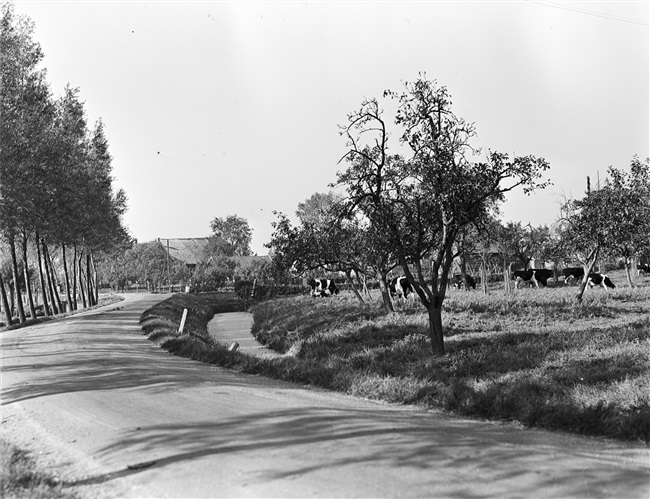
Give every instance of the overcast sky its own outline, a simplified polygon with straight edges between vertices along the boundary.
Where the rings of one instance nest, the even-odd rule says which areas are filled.
[[[337,128],[365,97],[380,97],[385,89],[402,90],[404,81],[414,81],[422,71],[448,88],[453,100],[453,112],[476,125],[476,146],[512,154],[542,156],[550,162],[552,187],[533,195],[512,194],[503,207],[503,219],[538,225],[554,223],[563,196],[583,196],[587,176],[604,178],[608,166],[628,168],[634,154],[645,160],[649,154],[649,67],[648,2],[188,2],[15,2],[17,14],[27,14],[35,23],[35,39],[41,44],[53,94],[60,97],[67,83],[79,88],[91,128],[100,116],[105,123],[117,186],[125,190],[130,201],[125,223],[138,242],[169,238],[209,236],[211,219],[235,214],[247,219],[253,231],[253,252],[266,255],[275,210],[293,216],[298,204],[317,192],[326,192],[343,165],[337,165],[346,148]]]

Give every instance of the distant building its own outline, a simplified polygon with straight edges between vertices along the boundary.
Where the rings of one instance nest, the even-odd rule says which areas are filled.
[[[209,238],[206,237],[202,238],[182,238],[168,239],[158,238],[157,240],[170,258],[185,263],[186,266],[191,269],[195,268],[198,263],[204,259],[204,254]]]
[[[157,241],[171,258],[177,261],[183,262],[190,269],[194,269],[198,263],[205,259],[205,250],[210,239],[207,236],[202,238],[180,238],[168,239],[158,238]],[[229,258],[237,263],[238,267],[244,270],[251,266],[255,262],[270,262],[271,258],[267,255],[262,256],[253,255],[249,256],[234,256]]]

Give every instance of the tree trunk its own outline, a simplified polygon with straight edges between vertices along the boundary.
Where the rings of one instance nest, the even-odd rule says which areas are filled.
[[[583,279],[575,296],[574,301],[578,304],[582,302],[583,295],[587,285],[588,281],[589,274],[591,273],[599,252],[599,248],[596,248],[592,253],[592,255],[587,259],[587,263],[583,264],[583,268],[584,274]]]
[[[504,290],[508,293],[512,290],[511,286],[510,271],[510,266],[505,258],[503,260],[503,266],[504,286]]]
[[[16,300],[17,309],[19,321],[20,323],[24,323],[26,320],[22,298],[17,261],[15,243],[13,236],[9,238],[10,249],[12,264],[12,270]]]
[[[437,296],[435,296],[434,300],[430,303],[428,309],[430,338],[431,340],[433,355],[438,357],[445,355],[444,339],[443,335],[442,318],[442,300]]]
[[[82,262],[83,258],[83,252],[81,252],[79,256],[78,262],[79,274],[79,290],[82,300],[84,308],[88,308],[84,284],[84,278]]]
[[[28,256],[27,243],[28,245],[27,235],[25,231],[23,231],[22,248],[22,253],[24,268],[24,274],[25,280],[26,292],[28,299],[28,303],[30,311],[30,317],[35,320],[36,317],[36,307],[35,307],[31,283],[28,273]]]
[[[466,267],[467,269],[465,254],[461,253],[458,258],[459,258],[459,267],[463,283],[464,288],[467,292],[468,291],[470,290],[470,286],[468,280],[467,272]]]
[[[72,280],[73,284],[72,295],[74,310],[77,310],[78,307],[77,302],[77,247],[75,243],[73,246],[74,250],[73,255],[73,273]]]
[[[481,264],[481,285],[483,294],[486,295],[489,293],[486,265],[484,261],[482,261]]]
[[[43,238],[42,243],[42,248],[44,267],[47,283],[47,291],[48,291],[52,307],[52,311],[55,315],[59,313],[59,309],[56,302],[54,289],[54,285],[52,281],[51,273],[50,268],[51,263],[49,259],[46,242]]]
[[[345,271],[346,279],[346,280],[351,289],[354,291],[355,295],[360,302],[360,303],[365,304],[364,300],[363,299],[355,285],[351,277],[351,271],[347,270]]]
[[[99,292],[99,286],[97,280],[97,272],[96,267],[94,261],[94,257],[92,253],[92,251],[90,254],[92,274],[92,279],[94,287],[94,304],[96,305],[98,304]]]
[[[630,270],[630,266],[629,259],[625,257],[625,269],[627,281],[630,288],[634,288],[634,286],[631,277]]]
[[[4,282],[0,274],[0,296],[3,312],[4,310],[5,320],[8,327],[12,324],[12,313],[9,305],[5,288]]]
[[[376,270],[376,276],[379,282],[379,286],[381,294],[382,300],[382,305],[386,312],[394,312],[394,310],[387,283],[387,273],[381,270]]]
[[[44,311],[46,316],[51,316],[52,312],[50,308],[47,292],[45,277],[43,271],[43,265],[41,257],[40,239],[37,231],[35,235],[37,252],[39,274],[42,293],[43,297],[44,307]]]
[[[91,274],[91,258],[89,252],[86,255],[86,280],[87,282],[86,286],[88,298],[88,303],[89,307],[95,306],[94,297],[94,293]]]
[[[46,259],[47,263],[47,267],[49,274],[49,280],[51,288],[52,296],[52,302],[56,304],[56,308],[60,314],[64,312],[58,290],[58,281],[56,277],[56,274],[51,256],[49,252],[49,249],[46,244],[44,247],[44,252]]]
[[[9,309],[12,317],[14,316],[15,312],[16,301],[15,296],[15,289],[12,283],[8,283],[9,291],[9,296],[10,304],[9,302],[10,307]]]
[[[68,269],[66,256],[65,245],[66,244],[62,243],[62,257],[64,272],[66,290],[67,304],[67,309],[70,313],[70,311],[74,310],[72,298],[71,294],[71,290],[69,274]]]

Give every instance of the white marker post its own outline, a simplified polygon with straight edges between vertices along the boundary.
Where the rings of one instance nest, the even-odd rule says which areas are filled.
[[[184,328],[185,323],[188,311],[187,309],[184,309],[181,322],[178,331],[178,333],[182,333]]]

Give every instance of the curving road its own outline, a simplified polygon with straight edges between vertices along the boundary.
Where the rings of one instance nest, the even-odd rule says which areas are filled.
[[[147,340],[138,327],[139,314],[162,297],[154,295],[127,295],[125,302],[53,322],[2,334],[2,436],[31,451],[65,481],[74,484],[82,497],[495,497],[648,497],[650,492],[650,454],[647,447],[521,428],[514,425],[472,421],[414,409],[373,402],[238,373],[172,356]]]

